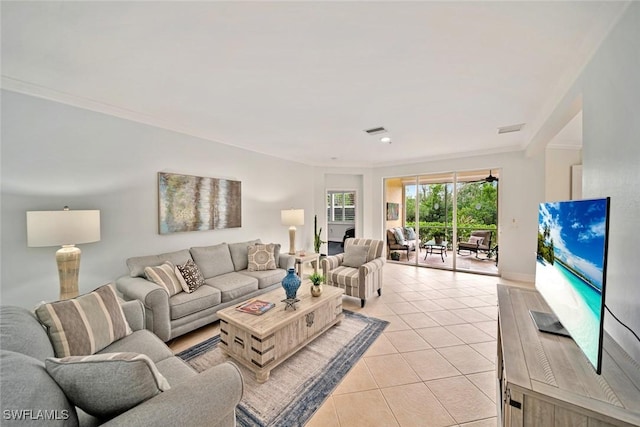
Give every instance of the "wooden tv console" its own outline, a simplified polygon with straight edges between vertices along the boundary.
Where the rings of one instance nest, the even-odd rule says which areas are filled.
[[[522,426],[558,427],[569,426],[600,427],[607,426],[640,426],[640,364],[629,357],[618,344],[605,333],[605,342],[603,353],[602,375],[598,375],[576,344],[569,338],[539,332],[530,317],[529,310],[551,311],[539,293],[535,290],[498,285],[498,302],[499,306],[497,374],[498,410],[499,425],[511,427]]]

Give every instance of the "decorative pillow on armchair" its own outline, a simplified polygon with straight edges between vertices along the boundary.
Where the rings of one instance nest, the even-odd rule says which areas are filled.
[[[36,314],[39,320],[46,328],[56,356],[61,357],[83,355],[91,355],[112,343],[132,333],[131,329],[125,317],[114,289],[109,285],[105,285],[92,292],[72,299],[43,304],[36,308]]]
[[[398,244],[402,245],[406,245],[406,243],[402,228],[401,227],[397,227],[393,229],[394,233],[394,235]]]
[[[367,258],[370,247],[369,245],[348,245],[345,249],[342,265],[355,268],[358,268],[367,262]]]
[[[275,244],[257,244],[248,247],[248,271],[258,271],[275,270],[277,267],[275,259]]]
[[[67,397],[73,404],[86,412],[99,418],[110,418],[120,414],[141,403],[163,391],[169,390],[170,386],[165,377],[159,372],[151,359],[143,354],[123,352],[124,353],[107,353],[88,356],[77,356],[61,358],[47,358],[45,362],[46,370],[64,392]]]
[[[416,239],[416,235],[415,230],[411,227],[404,227],[404,233],[406,236],[406,240],[414,240]]]
[[[468,242],[468,243],[480,245],[483,243],[483,238],[475,236],[470,236]]]

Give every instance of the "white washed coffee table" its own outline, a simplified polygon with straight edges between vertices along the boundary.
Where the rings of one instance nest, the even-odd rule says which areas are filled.
[[[270,371],[331,327],[343,320],[342,307],[343,289],[324,285],[321,297],[311,297],[310,292],[310,281],[303,281],[297,295],[300,301],[296,303],[296,310],[288,309],[284,311],[285,303],[281,301],[285,298],[284,289],[280,288],[256,297],[257,299],[275,303],[275,307],[260,316],[238,311],[235,306],[221,310],[217,313],[220,319],[220,348],[229,356],[256,374],[256,380],[261,383],[265,382],[269,379]]]

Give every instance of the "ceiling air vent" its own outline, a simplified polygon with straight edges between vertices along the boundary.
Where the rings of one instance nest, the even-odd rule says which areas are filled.
[[[501,134],[515,132],[521,131],[525,124],[526,123],[520,123],[522,124],[518,124],[509,126],[499,127],[498,130],[498,134]]]
[[[378,134],[385,133],[388,131],[383,127],[377,127],[375,128],[371,128],[364,131],[370,135],[374,135]]]

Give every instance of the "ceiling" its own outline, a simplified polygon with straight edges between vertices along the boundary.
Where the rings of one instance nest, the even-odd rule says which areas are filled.
[[[2,2],[2,84],[4,88],[130,119],[214,141],[312,165],[369,167],[525,149],[629,3],[608,1],[500,2],[151,2]],[[363,130],[384,126],[393,142],[385,145]],[[496,128],[524,123],[523,131],[499,135]]]

